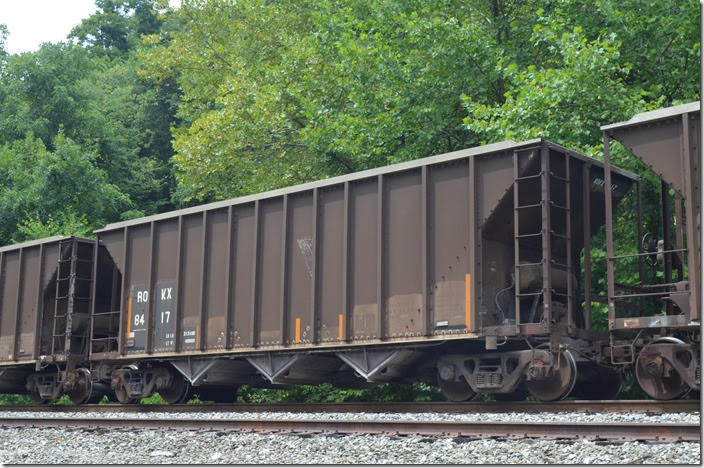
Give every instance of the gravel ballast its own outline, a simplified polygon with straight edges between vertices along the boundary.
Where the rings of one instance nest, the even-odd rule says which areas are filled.
[[[606,444],[583,441],[518,440],[514,441],[451,439],[433,439],[416,437],[360,436],[301,436],[285,434],[180,431],[74,430],[24,428],[20,429],[0,429],[0,463],[79,464],[131,463],[148,464],[172,463],[231,464],[257,463],[316,464],[340,463],[467,464],[557,463],[564,464],[621,463],[638,464],[642,463],[655,464],[661,463],[696,464],[700,463],[700,443],[647,444],[641,443]],[[287,413],[261,412],[147,413],[43,412],[0,412],[1,417],[44,418],[131,418],[164,419],[192,418],[196,419],[355,420],[449,421],[472,422],[505,421],[538,422],[561,421],[575,423],[700,423],[700,413],[674,413],[658,415],[609,413],[484,413],[462,414],[428,413]]]
[[[700,424],[700,413],[669,413],[653,415],[634,413],[471,413],[464,414],[444,413],[320,413],[276,412],[196,412],[182,413],[148,412],[143,413],[133,412],[100,413],[96,412],[57,412],[41,412],[41,418],[64,418],[157,419],[252,419],[293,420],[361,420],[390,421],[446,421],[469,422],[504,421],[539,422],[630,423],[671,423]],[[0,412],[0,417],[37,417],[37,412],[20,411]]]
[[[695,443],[657,444],[629,443],[604,445],[586,441],[563,443],[553,441],[531,440],[512,441],[478,440],[459,442],[451,439],[393,438],[384,436],[302,437],[295,435],[177,431],[78,431],[80,430],[28,429],[0,429],[0,459],[3,463],[68,464],[107,464],[112,463],[167,464],[244,464],[248,463],[285,464],[376,463],[428,464],[440,463],[465,464],[557,463],[562,464],[626,463],[671,464],[698,464],[700,460],[700,445]]]

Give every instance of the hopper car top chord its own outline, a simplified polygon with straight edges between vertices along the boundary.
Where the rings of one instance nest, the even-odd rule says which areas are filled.
[[[379,383],[423,381],[439,386],[450,401],[465,401],[487,392],[499,400],[519,400],[530,394],[546,402],[572,395],[582,399],[610,399],[618,393],[623,375],[633,371],[640,386],[654,399],[676,399],[700,387],[701,242],[699,104],[694,103],[638,115],[629,121],[604,127],[604,164],[543,139],[498,143],[268,192],[109,225],[95,232],[98,238],[56,237],[0,248],[0,392],[30,394],[39,402],[50,402],[66,392],[77,405],[109,397],[125,404],[158,392],[168,403],[180,403],[197,393],[204,401],[233,402],[238,385],[274,387],[330,382],[338,386],[363,387]],[[639,177],[610,165],[610,140],[618,140],[662,180],[662,213],[656,215],[655,232],[645,231]],[[591,250],[601,230],[605,237],[607,296],[595,296]],[[637,239],[613,239],[616,210],[629,210],[636,201]],[[593,327],[593,310],[600,302],[608,309],[608,333]],[[621,268],[638,268],[638,281],[627,286],[616,281]]]

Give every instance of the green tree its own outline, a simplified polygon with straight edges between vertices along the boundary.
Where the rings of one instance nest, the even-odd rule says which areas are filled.
[[[174,135],[176,173],[179,181],[178,198],[190,202],[224,198],[448,151],[507,138],[548,137],[595,155],[599,139],[598,124],[628,117],[639,110],[693,97],[697,81],[695,68],[687,65],[696,62],[696,8],[683,0],[674,3],[602,0],[590,8],[578,0],[478,0],[474,2],[425,0],[270,2],[260,0],[192,2],[187,0],[175,15],[185,22],[185,27],[148,36],[141,57],[144,75],[156,83],[174,79],[183,90]]]
[[[507,63],[500,58],[496,65],[506,89],[503,102],[462,96],[468,115],[463,119],[467,127],[481,137],[485,143],[511,139],[520,140],[538,137],[545,137],[571,148],[595,155],[599,150],[595,146],[600,140],[599,126],[604,122],[624,120],[645,107],[640,90],[629,88],[623,81],[631,67],[622,63],[619,50],[620,44],[611,39],[587,41],[580,26],[568,32],[537,23],[531,40],[534,47],[544,47],[555,52],[553,56],[539,65],[530,65],[524,68],[518,66],[515,62]]]
[[[21,241],[40,236],[60,234],[87,234],[110,219],[115,219],[119,213],[130,206],[129,199],[114,185],[109,182],[107,174],[95,165],[96,156],[59,132],[53,143],[54,151],[48,151],[42,141],[30,134],[25,139],[3,145],[0,150],[0,239],[2,244],[8,244],[10,240]]]
[[[5,24],[0,23],[0,64],[2,64],[6,58],[7,54],[5,47],[5,43],[9,33]]]
[[[112,57],[124,57],[140,43],[142,35],[158,33],[161,23],[156,10],[157,6],[155,0],[96,0],[97,11],[71,30],[68,38],[76,40],[78,44],[84,47],[94,54]]]
[[[294,98],[300,69],[305,69],[306,63],[293,64],[283,60],[290,56],[289,49],[298,46],[299,30],[307,28],[307,11],[285,2],[261,5],[251,2],[214,1],[210,2],[184,2],[178,13],[186,23],[186,28],[149,37],[141,57],[144,65],[143,75],[159,85],[174,78],[183,92],[183,98],[179,104],[178,118],[186,123],[174,130],[174,145],[179,151],[175,159],[179,176],[188,178],[178,196],[182,201],[204,200],[261,190],[281,184],[288,185],[324,175],[316,165],[315,156],[299,139],[299,106]]]
[[[173,208],[170,199],[175,183],[169,160],[173,153],[170,130],[178,100],[178,88],[171,86],[156,88],[139,76],[135,50],[141,46],[140,35],[157,31],[162,23],[155,2],[146,0],[106,1],[98,1],[98,12],[89,18],[74,32],[81,45],[65,43],[45,44],[35,52],[9,56],[6,61],[0,61],[0,144],[23,140],[28,133],[41,139],[48,150],[53,151],[54,141],[59,132],[95,155],[95,165],[105,171],[110,181],[131,200],[129,212],[115,214],[109,221],[159,212]],[[117,38],[123,33],[127,37],[125,48]],[[119,23],[122,29],[110,26]]]
[[[493,62],[491,47],[487,48],[484,36],[467,17],[477,16],[465,2],[392,1],[358,2],[317,1],[300,4],[295,2],[221,1],[206,2],[185,1],[179,13],[186,23],[184,30],[147,38],[153,47],[142,54],[146,75],[156,82],[168,78],[176,79],[185,93],[178,114],[183,124],[174,130],[177,172],[184,200],[197,201],[248,193],[474,145],[476,139],[463,125],[462,91],[484,94],[495,88],[495,75],[484,73],[484,69]]]

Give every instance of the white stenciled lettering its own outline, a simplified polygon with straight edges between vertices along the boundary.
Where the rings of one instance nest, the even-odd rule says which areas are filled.
[[[149,295],[148,291],[138,291],[137,294],[137,303],[144,303],[148,302]]]
[[[162,288],[161,291],[161,299],[162,301],[171,300],[172,298],[172,288]]]
[[[593,182],[593,185],[597,187],[603,188],[605,185],[605,180],[598,177],[596,177]],[[612,191],[616,191],[618,189],[618,185],[612,182],[611,187]]]

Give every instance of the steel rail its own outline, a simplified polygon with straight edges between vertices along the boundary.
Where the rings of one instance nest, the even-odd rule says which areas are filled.
[[[261,419],[206,419],[108,418],[0,418],[0,427],[11,428],[48,428],[100,430],[185,430],[231,432],[255,432],[305,434],[373,434],[397,436],[411,436],[467,438],[476,439],[490,438],[509,439],[584,439],[617,442],[633,441],[666,442],[700,442],[700,426],[696,424],[663,424],[538,422],[540,423],[487,422],[389,421],[357,420],[283,420]]]
[[[332,413],[506,413],[554,413],[567,412],[590,413],[642,413],[651,414],[674,413],[692,413],[700,411],[701,405],[699,400],[658,401],[654,400],[591,400],[587,401],[571,400],[547,403],[532,401],[508,402],[480,402],[476,401],[460,403],[436,402],[356,402],[334,403],[287,403],[265,404],[246,403],[228,404],[187,404],[165,405],[160,404],[146,405],[135,404],[129,405],[110,404],[90,405],[1,405],[0,411],[5,412],[30,411],[35,412],[104,412],[149,413],[248,412]]]

